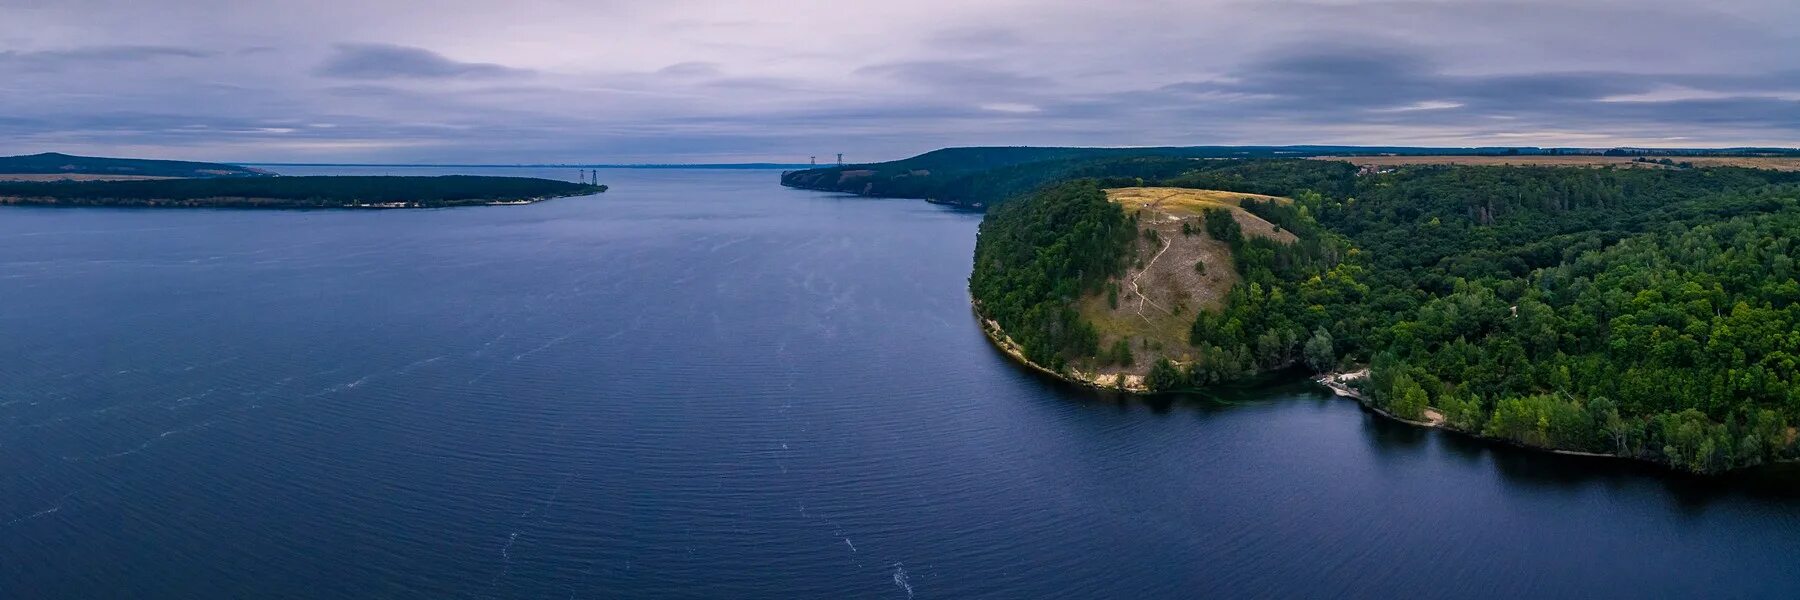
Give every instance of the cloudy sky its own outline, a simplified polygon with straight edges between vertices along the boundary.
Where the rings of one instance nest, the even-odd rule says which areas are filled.
[[[1639,146],[1800,145],[1800,0],[1247,0],[1241,1],[861,0],[305,0],[0,0],[0,154],[52,151],[233,161],[605,162],[803,161],[843,151],[852,160],[884,160],[949,145],[1074,145],[1333,144]]]

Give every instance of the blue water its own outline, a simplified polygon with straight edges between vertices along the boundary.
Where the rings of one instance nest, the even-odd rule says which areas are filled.
[[[1574,597],[1791,597],[1800,586],[1800,482],[1778,470],[1707,482],[1605,461],[1544,456],[1391,424],[1303,384],[1144,404],[1064,388],[1013,365],[987,345],[968,310],[965,285],[978,217],[915,201],[860,199],[781,189],[772,171],[606,170],[610,193],[523,206],[407,211],[0,209],[0,597],[1034,598],[1311,596]],[[574,179],[574,171],[487,170]]]

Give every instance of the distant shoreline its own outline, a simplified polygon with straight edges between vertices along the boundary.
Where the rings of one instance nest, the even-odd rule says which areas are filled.
[[[0,196],[0,207],[87,208],[162,209],[289,210],[396,210],[477,207],[482,206],[515,206],[535,204],[555,199],[591,195],[587,193],[575,193],[526,198],[461,201],[441,203],[431,203],[412,201],[376,202],[335,204],[304,204],[288,199],[244,197],[224,197],[175,200],[171,199],[98,199],[73,202],[44,197]]]
[[[532,169],[643,169],[662,170],[666,169],[721,170],[777,170],[813,168],[817,165],[774,163],[727,163],[705,164],[425,164],[403,163],[282,163],[244,162],[232,164],[260,167],[346,167],[369,168],[509,168]]]
[[[607,191],[607,186],[540,178],[463,175],[389,176],[308,176],[84,182],[0,182],[0,204],[63,206],[105,206],[159,208],[192,208],[201,207],[261,209],[396,209],[488,205],[522,205],[555,198],[597,195]]]

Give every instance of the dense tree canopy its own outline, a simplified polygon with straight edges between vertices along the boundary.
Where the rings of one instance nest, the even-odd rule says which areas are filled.
[[[997,322],[1024,350],[1029,360],[1060,370],[1070,358],[1095,356],[1100,351],[1097,333],[1077,313],[1072,303],[1084,293],[1097,293],[1108,277],[1119,272],[1137,227],[1091,180],[1056,185],[1034,195],[1031,201],[1010,204],[995,210],[981,225],[970,289],[983,315]]]
[[[1800,174],[1740,169],[1616,169],[1489,167],[1415,167],[1382,174],[1296,175],[1278,160],[1269,165],[1191,170],[1160,182],[1209,187],[1229,183],[1244,191],[1279,191],[1296,198],[1294,204],[1246,203],[1245,208],[1299,237],[1292,245],[1244,235],[1224,219],[1208,219],[1205,233],[1230,244],[1241,279],[1221,309],[1197,314],[1190,336],[1200,358],[1189,365],[1154,364],[1154,390],[1204,386],[1299,364],[1320,371],[1348,361],[1371,365],[1371,401],[1398,416],[1419,419],[1430,406],[1453,428],[1533,446],[1638,457],[1697,472],[1710,472],[1797,457],[1794,423],[1800,423],[1800,239]],[[1007,215],[1032,212],[1041,195],[994,212],[984,226],[976,269],[978,282],[1023,275],[1006,273],[1019,262],[992,262],[993,232],[1023,224]],[[1040,300],[1095,290],[1110,270],[1070,271],[1083,275],[1046,296],[1036,288],[1014,287],[1017,306]],[[1007,251],[1014,256],[1043,256],[1070,266],[1061,232],[1039,231]],[[1080,343],[1060,343],[1055,350],[1070,359],[1099,352]],[[1055,331],[1081,332],[1079,319],[1058,311]],[[1093,255],[1116,265],[1114,249]],[[997,297],[976,286],[977,300]],[[1097,211],[1099,194],[1086,193]]]

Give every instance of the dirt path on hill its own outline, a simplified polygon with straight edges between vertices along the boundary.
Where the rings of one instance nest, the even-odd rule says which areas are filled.
[[[1173,311],[1150,300],[1141,290],[1138,281],[1145,273],[1149,272],[1155,262],[1174,246],[1174,240],[1162,240],[1160,233],[1158,238],[1162,243],[1162,247],[1157,254],[1132,276],[1129,281],[1133,293],[1137,295],[1140,300],[1136,313],[1148,323],[1150,319],[1142,314],[1142,307],[1146,304],[1152,306],[1165,313],[1172,315]],[[1153,217],[1164,214],[1159,209],[1162,202],[1178,195],[1177,193],[1169,193],[1145,205],[1145,208],[1151,212]]]
[[[1148,317],[1144,317],[1142,310],[1144,303],[1153,306],[1167,314],[1173,314],[1173,311],[1159,305],[1149,299],[1141,290],[1137,280],[1150,270],[1155,263],[1159,259],[1174,245],[1173,240],[1168,240],[1162,242],[1162,249],[1135,274],[1131,278],[1129,282],[1133,293],[1139,297],[1138,315],[1148,321]]]

